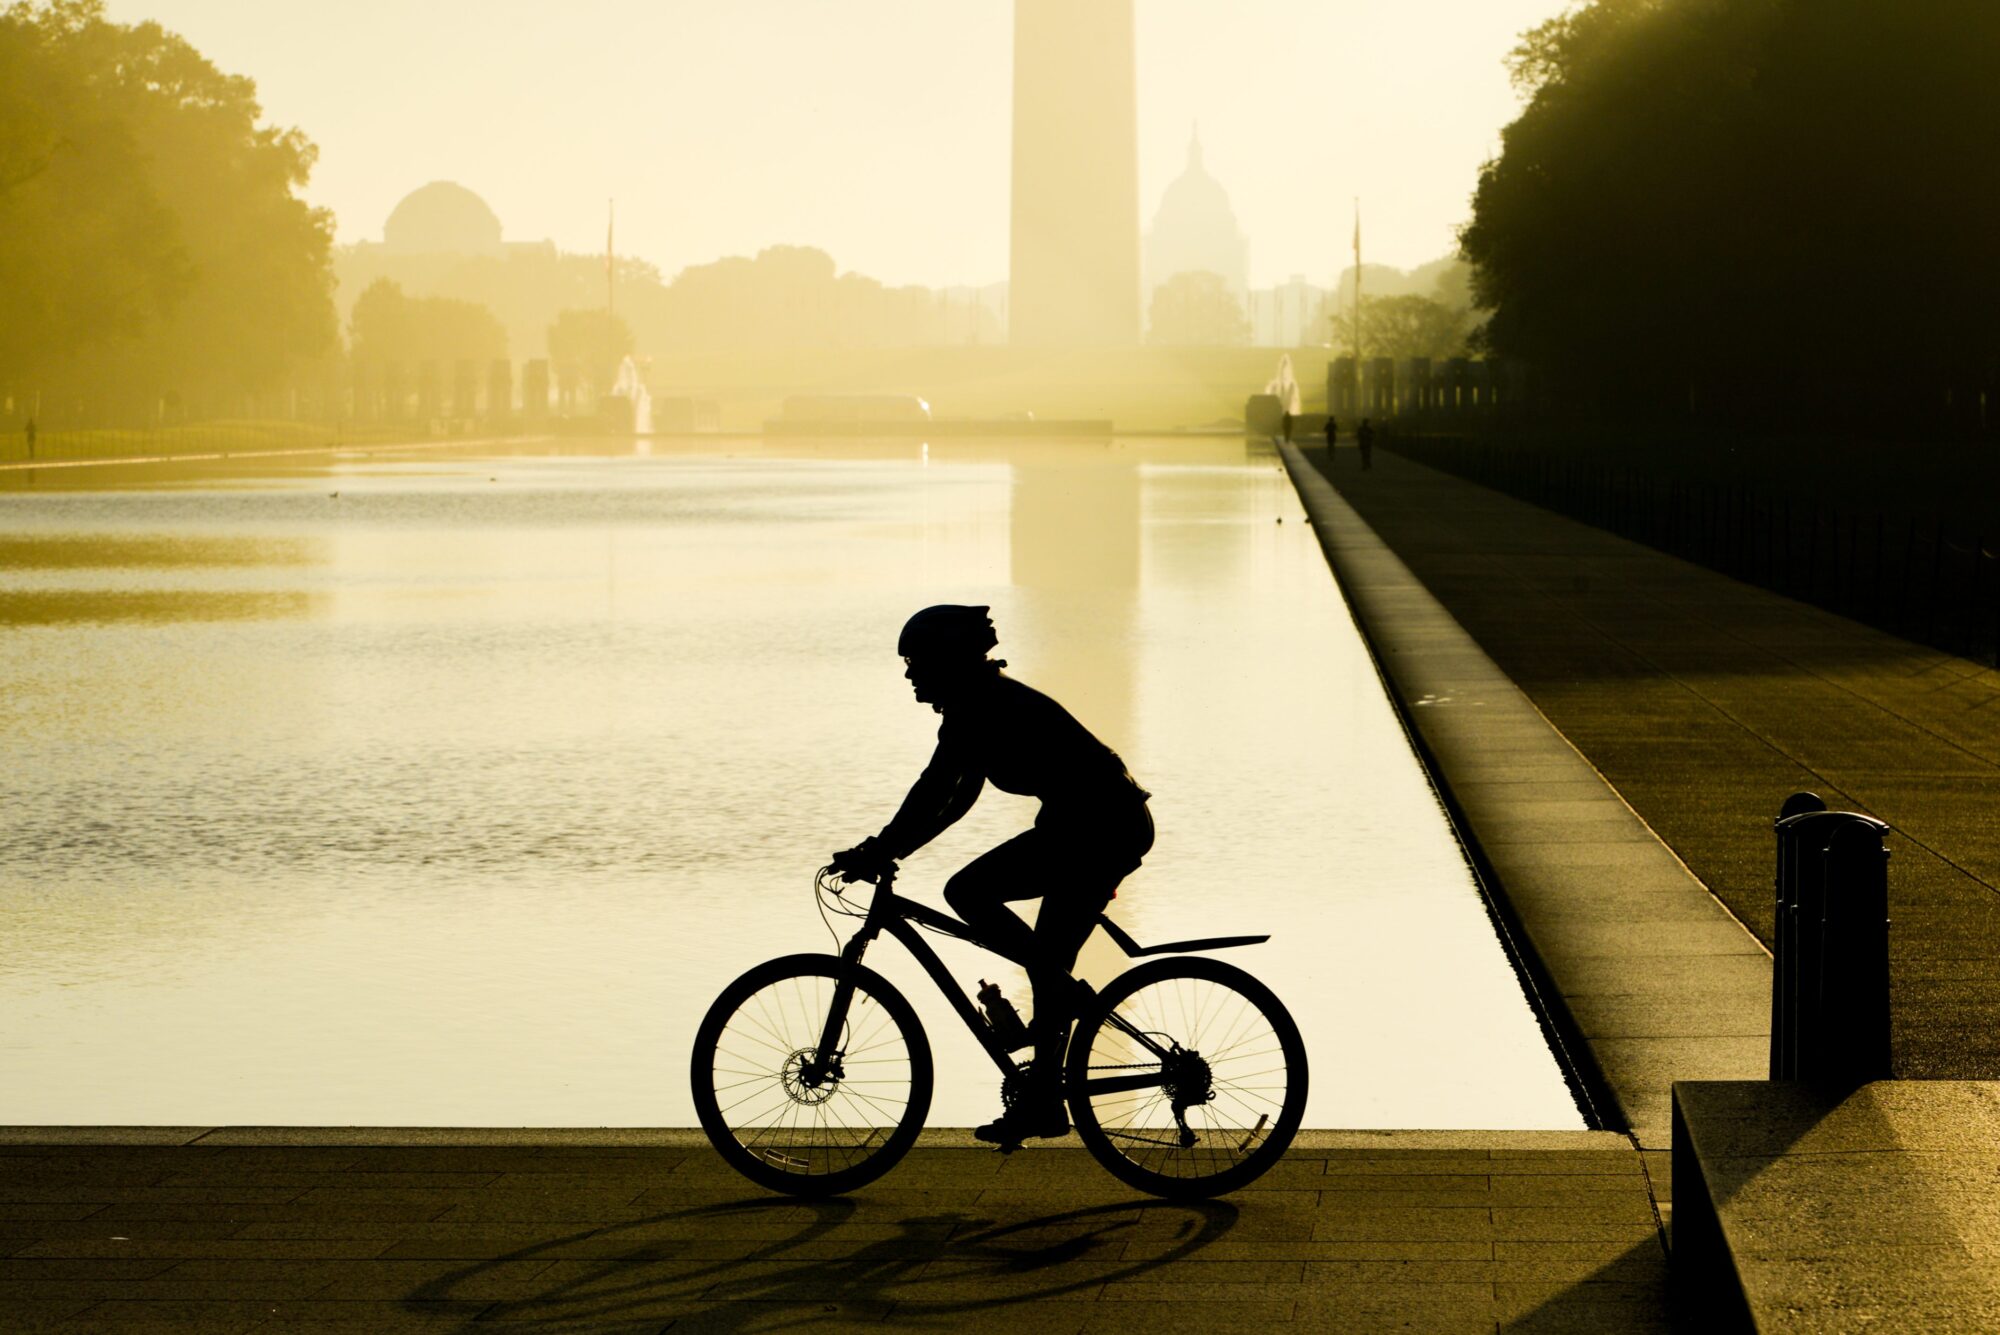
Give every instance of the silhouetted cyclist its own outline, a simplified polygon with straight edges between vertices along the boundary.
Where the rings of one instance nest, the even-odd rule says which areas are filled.
[[[1074,1003],[1071,971],[1081,946],[1123,878],[1139,866],[1155,839],[1147,798],[1119,758],[1053,699],[1003,674],[1005,662],[985,656],[998,643],[986,606],[936,605],[919,611],[906,622],[898,643],[915,696],[943,716],[935,753],[895,815],[882,831],[834,857],[835,869],[871,879],[889,863],[923,846],[970,810],[985,784],[1042,801],[1033,827],[982,855],[953,876],[945,886],[946,901],[988,944],[1030,964],[1034,1054],[1021,1096],[994,1121],[976,1128],[978,1138],[1001,1145],[1067,1134],[1069,1125],[1061,1093],[1060,1068]],[[1038,896],[1042,903],[1033,929],[1005,905]]]

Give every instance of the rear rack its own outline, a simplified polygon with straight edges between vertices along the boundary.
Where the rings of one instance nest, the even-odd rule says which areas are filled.
[[[1134,958],[1161,954],[1194,952],[1251,945],[1267,942],[1270,938],[1268,934],[1209,938],[1171,942],[1144,948],[1132,937],[1118,926],[1107,916],[1101,916],[1098,923],[1127,956]]]

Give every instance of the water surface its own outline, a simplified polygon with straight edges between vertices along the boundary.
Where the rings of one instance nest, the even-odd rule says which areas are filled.
[[[938,718],[910,698],[893,642],[907,613],[935,601],[991,604],[1011,673],[1057,697],[1121,753],[1154,797],[1159,843],[1113,907],[1140,940],[1269,930],[1272,944],[1233,953],[1293,1006],[1315,1061],[1308,1126],[1575,1127],[1580,1121],[1276,458],[1236,441],[1122,440],[1112,443],[612,443],[358,456],[269,465],[0,473],[0,731],[7,738],[0,894],[11,946],[0,966],[0,1123],[688,1125],[687,1046],[703,1007],[727,979],[775,953],[832,948],[810,894],[812,869],[885,821],[928,755]],[[992,1071],[896,945],[869,956],[917,1001],[939,1059],[935,1124],[980,1121],[996,1108]],[[968,818],[906,864],[903,890],[933,897],[948,872],[1032,819],[1032,804],[990,790]],[[949,941],[944,952],[966,984],[998,975],[1027,1008],[1025,978]],[[1101,937],[1086,949],[1084,971],[1102,982],[1120,962]]]

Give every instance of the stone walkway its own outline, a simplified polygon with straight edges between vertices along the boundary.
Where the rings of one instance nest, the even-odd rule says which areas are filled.
[[[1297,1324],[1337,1332],[1668,1332],[1665,1256],[1644,1160],[1623,1138],[1602,1133],[1360,1133],[1312,1138],[1254,1187],[1221,1201],[1176,1205],[1133,1195],[1075,1148],[1029,1148],[1009,1158],[984,1149],[923,1146],[882,1181],[850,1198],[812,1203],[770,1196],[742,1181],[687,1133],[428,1132],[396,1145],[344,1143],[400,1133],[237,1129],[98,1133],[94,1138],[188,1143],[61,1144],[93,1133],[8,1131],[0,1145],[0,1329],[9,1332],[485,1331],[624,1332],[880,1328],[1025,1332],[1148,1331],[1261,1332]]]
[[[1895,1071],[1904,1078],[1991,1078],[2000,1070],[2000,673],[1769,593],[1377,450],[1374,469],[1363,473],[1352,447],[1342,447],[1329,468],[1323,447],[1311,454],[1340,493],[1543,713],[1736,916],[1768,944],[1772,911],[1772,819],[1789,792],[1813,789],[1834,808],[1864,811],[1889,824]]]
[[[1770,955],[1689,870],[1296,449],[1286,444],[1282,453],[1340,588],[1464,841],[1556,1049],[1574,1075],[1596,1124],[1629,1132],[1641,1149],[1666,1151],[1672,1143],[1670,1089],[1676,1081],[1761,1079],[1768,1070],[1772,975]]]

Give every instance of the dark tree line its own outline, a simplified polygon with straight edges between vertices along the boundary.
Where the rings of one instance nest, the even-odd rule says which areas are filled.
[[[242,395],[275,384],[300,362],[326,354],[336,344],[330,274],[331,216],[298,199],[316,150],[298,131],[265,126],[251,80],[223,73],[182,39],[151,23],[123,25],[106,20],[101,0],[49,0],[0,8],[0,394],[43,396],[47,413],[61,417],[63,404],[118,399],[126,416],[191,397]]]
[[[1547,398],[1610,415],[1699,416],[1796,425],[1843,414],[1886,419],[1908,412],[1962,428],[1994,391],[2000,354],[2000,151],[2000,4],[1978,0],[1595,0],[1526,34],[1511,67],[1527,105],[1482,173],[1462,247],[1476,266],[1476,297],[1492,312],[1483,337],[1492,352],[1532,363]]]

